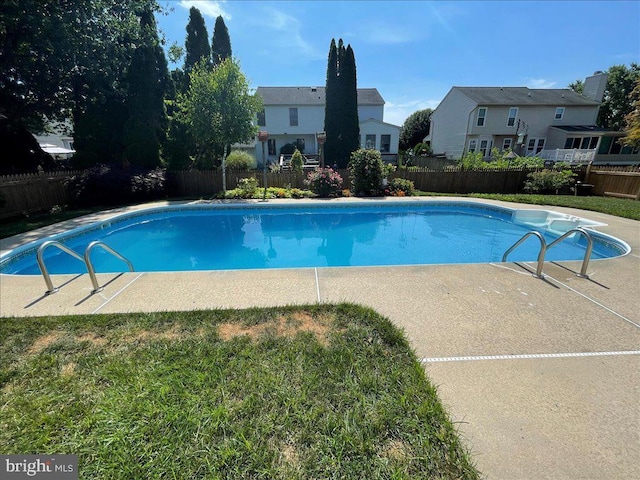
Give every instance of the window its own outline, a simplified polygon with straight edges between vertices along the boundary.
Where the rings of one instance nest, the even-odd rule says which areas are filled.
[[[381,134],[381,139],[380,152],[383,153],[390,153],[391,135],[387,135],[383,134],[382,136]]]
[[[480,107],[478,110],[477,119],[477,123],[475,124],[479,127],[484,127],[486,118],[487,114],[487,108],[485,107]]]
[[[487,156],[488,144],[488,140],[481,140],[480,143],[480,147],[479,149],[483,156],[483,157]]]
[[[368,149],[375,149],[376,143],[376,135],[374,134],[372,135],[368,134],[366,135],[365,144],[365,148]]]
[[[564,117],[563,116],[565,109],[564,107],[557,107],[555,111],[555,114],[554,119],[556,120],[560,120]]]
[[[275,139],[268,139],[268,155],[276,155],[276,143]]]
[[[503,141],[502,150],[508,150],[512,148],[512,143],[513,139],[511,138],[504,138]]]
[[[295,108],[289,108],[290,126],[298,126],[298,108],[293,107]]]
[[[257,122],[258,126],[266,126],[265,110],[263,108],[263,110],[257,113]]]
[[[565,142],[564,149],[595,149],[598,143],[598,136],[592,137],[568,137]]]
[[[530,154],[536,154],[541,152],[544,148],[545,143],[545,139],[543,138],[530,138],[527,145],[527,153]]]
[[[475,139],[470,139],[469,141],[468,152],[472,153],[476,151],[477,147],[477,140]]]
[[[507,125],[507,126],[511,127],[515,125],[518,111],[518,107],[511,107],[509,110]]]

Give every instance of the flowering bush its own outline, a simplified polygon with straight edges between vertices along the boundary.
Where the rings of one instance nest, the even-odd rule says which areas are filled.
[[[415,188],[413,181],[401,178],[394,178],[389,182],[388,187],[389,194],[393,196],[411,196]]]
[[[326,197],[339,196],[342,189],[343,180],[341,176],[331,168],[321,168],[314,171],[310,172],[304,182],[307,187],[320,197]]]
[[[386,168],[382,161],[380,152],[372,149],[359,149],[351,154],[351,158],[348,166],[351,178],[352,188],[352,193],[359,196],[380,196],[383,192],[382,182],[386,172]]]

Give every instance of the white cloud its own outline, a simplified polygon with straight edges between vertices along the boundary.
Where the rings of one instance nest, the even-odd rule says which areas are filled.
[[[537,79],[529,78],[527,84],[528,88],[543,89],[547,88],[545,89],[551,88],[558,83],[544,79]]]
[[[227,20],[231,19],[231,15],[223,9],[223,5],[227,0],[216,1],[196,0],[180,0],[180,6],[188,10],[193,6],[197,8],[201,13],[204,16],[215,18],[221,16]]]
[[[265,18],[263,18],[263,26],[277,32],[277,34],[270,37],[277,47],[286,49],[287,55],[291,55],[292,51],[296,51],[301,55],[308,59],[320,59],[325,58],[325,54],[320,52],[315,48],[303,37],[302,33],[303,29],[299,20],[293,16],[275,9],[268,9],[265,14]]]
[[[397,103],[390,101],[385,102],[384,121],[396,125],[401,126],[408,117],[414,112],[428,108],[435,109],[440,102],[439,100],[410,100]]]

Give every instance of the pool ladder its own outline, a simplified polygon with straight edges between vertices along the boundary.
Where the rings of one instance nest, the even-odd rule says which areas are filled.
[[[580,272],[577,276],[583,278],[590,278],[587,274],[587,270],[593,247],[593,239],[591,233],[587,230],[581,227],[576,227],[569,230],[561,236],[548,244],[541,233],[534,231],[528,232],[506,251],[502,258],[502,262],[506,262],[508,255],[530,236],[536,236],[540,242],[540,249],[538,254],[536,272],[534,275],[537,278],[544,278],[543,269],[546,253],[550,248],[562,242],[562,241],[575,233],[579,233],[586,237],[587,245]]]
[[[43,243],[37,250],[37,262],[48,288],[44,295],[48,295],[57,292],[59,288],[54,286],[43,259],[44,252],[47,248],[53,246],[83,262],[87,268],[93,287],[92,294],[101,291],[103,287],[100,287],[96,275],[95,270],[90,258],[91,251],[96,247],[102,248],[127,264],[129,271],[134,272],[133,264],[123,256],[101,241],[95,241],[90,243],[85,250],[84,257],[57,241],[50,240]]]

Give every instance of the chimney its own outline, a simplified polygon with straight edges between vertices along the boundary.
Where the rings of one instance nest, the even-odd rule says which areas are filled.
[[[584,84],[583,92],[583,96],[598,102],[602,102],[608,78],[608,74],[604,72],[598,71],[591,76],[586,78]]]

